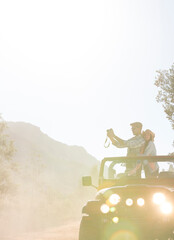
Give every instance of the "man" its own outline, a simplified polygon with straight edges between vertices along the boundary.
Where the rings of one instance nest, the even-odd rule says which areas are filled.
[[[132,133],[135,136],[127,140],[124,140],[115,135],[113,129],[111,129],[107,130],[107,135],[110,139],[113,145],[119,148],[127,148],[127,156],[131,157],[136,156],[140,154],[143,147],[145,143],[145,141],[141,134],[142,128],[142,123],[138,122],[135,122],[130,124],[132,128]],[[134,162],[127,163],[126,166],[126,172],[130,172],[131,170],[131,169],[135,168],[136,163],[133,161]]]
[[[111,129],[110,128],[107,132],[107,135],[110,139],[113,145],[114,145],[119,148],[127,148],[127,156],[136,156],[140,154],[142,148],[145,143],[145,141],[141,134],[142,128],[142,124],[139,122],[135,122],[130,124],[132,127],[132,133],[135,136],[128,140],[124,140],[115,135],[113,130]]]

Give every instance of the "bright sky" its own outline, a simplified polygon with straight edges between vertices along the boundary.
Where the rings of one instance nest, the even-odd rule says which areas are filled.
[[[0,111],[6,121],[22,121],[31,123],[39,127],[45,133],[56,140],[67,144],[83,146],[89,153],[99,159],[109,156],[125,155],[127,151],[118,149],[112,146],[106,150],[103,146],[107,128],[113,128],[116,134],[125,140],[132,136],[130,123],[136,121],[142,121],[144,129],[148,128],[156,133],[155,141],[158,154],[167,154],[173,151],[172,143],[174,139],[174,133],[164,113],[162,106],[156,102],[157,89],[154,85],[156,70],[169,68],[174,63],[174,0],[115,0],[111,1],[107,0],[32,0],[28,1],[18,0],[1,0],[0,5],[0,79],[1,83],[0,94]]]

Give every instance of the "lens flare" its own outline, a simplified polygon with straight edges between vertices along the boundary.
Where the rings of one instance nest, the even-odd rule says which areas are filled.
[[[138,206],[141,206],[139,207],[144,206],[145,202],[143,198],[138,198],[137,201]]]
[[[164,214],[171,214],[173,210],[173,208],[172,204],[168,202],[164,202],[164,204],[163,202],[160,208],[161,212]]]
[[[119,203],[120,201],[120,196],[117,194],[112,194],[109,198],[109,202],[113,205],[115,205]]]
[[[130,231],[125,230],[121,230],[116,232],[108,239],[111,240],[121,240],[125,239],[134,240],[138,240],[138,239],[135,234],[136,233],[134,233]]]
[[[106,204],[102,204],[100,208],[101,212],[105,214],[109,212],[110,209],[108,205]]]
[[[162,193],[155,193],[153,196],[153,202],[158,205],[162,204],[165,200],[166,199],[164,194]]]
[[[119,222],[119,218],[117,217],[113,217],[112,220],[114,223],[118,223]]]
[[[133,200],[130,198],[129,197],[126,201],[126,205],[128,206],[132,206],[133,204]]]
[[[112,213],[116,211],[116,208],[115,207],[111,207],[110,209],[110,213],[111,211]]]

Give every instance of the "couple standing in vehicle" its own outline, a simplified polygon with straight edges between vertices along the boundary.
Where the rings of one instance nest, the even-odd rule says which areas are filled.
[[[113,145],[119,148],[127,148],[127,155],[128,157],[139,156],[152,156],[156,155],[156,150],[155,146],[154,141],[155,134],[150,130],[148,129],[143,132],[142,131],[142,123],[138,122],[135,122],[130,124],[132,128],[132,132],[134,136],[130,139],[126,140],[124,140],[115,135],[113,129],[111,129],[107,130],[107,135],[110,139]],[[146,177],[153,176],[157,175],[158,171],[158,164],[144,160],[143,165],[145,172]],[[138,162],[135,166],[135,162],[130,162],[126,164],[126,171],[129,176],[135,175],[141,168],[142,164]]]

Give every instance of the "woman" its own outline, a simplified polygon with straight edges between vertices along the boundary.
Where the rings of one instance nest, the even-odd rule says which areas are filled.
[[[142,150],[142,155],[147,156],[155,156],[156,154],[156,148],[154,142],[155,135],[151,130],[147,129],[147,130],[143,132],[142,136],[143,136],[145,140],[145,144],[143,149]],[[144,160],[143,163],[144,168],[146,177],[157,176],[159,168],[158,164],[155,162],[149,162],[148,160]]]
[[[143,139],[144,137],[145,142],[144,146],[142,148],[140,156],[155,156],[156,154],[156,148],[154,142],[155,134],[150,130],[148,129],[142,133]],[[143,162],[143,166],[145,171],[145,176],[148,177],[152,177],[157,176],[159,167],[157,166],[159,165],[155,162],[149,162],[148,160],[144,160]],[[128,173],[128,176],[133,176],[134,174],[138,175],[142,174],[141,173],[142,162],[138,161],[135,168]]]
[[[155,156],[156,154],[156,148],[154,142],[155,134],[150,130],[148,129],[142,133],[142,135],[145,141],[145,144],[142,150],[142,154],[146,156]]]

